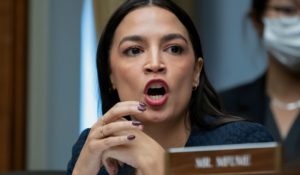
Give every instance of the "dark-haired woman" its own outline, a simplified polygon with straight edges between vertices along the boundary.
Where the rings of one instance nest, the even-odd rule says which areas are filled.
[[[203,67],[203,56],[199,36],[191,20],[185,12],[169,0],[130,0],[123,3],[112,16],[108,22],[100,40],[97,53],[97,65],[103,115],[91,128],[84,131],[73,148],[72,157],[68,165],[68,174],[127,174],[160,175],[164,174],[164,153],[168,148],[207,145],[214,145],[272,141],[272,138],[261,125],[244,121],[238,118],[227,116],[220,111],[220,105],[215,92],[207,80]]]
[[[236,115],[243,116],[260,123],[266,126],[273,136],[278,142],[282,142],[284,163],[285,166],[295,166],[292,164],[300,164],[300,73],[300,0],[253,0],[250,12],[250,16],[264,47],[268,52],[268,66],[266,72],[254,81],[226,91],[220,94],[224,102],[225,110],[230,113]]]

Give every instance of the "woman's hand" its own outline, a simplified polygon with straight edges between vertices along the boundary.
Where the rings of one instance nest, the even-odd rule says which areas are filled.
[[[143,132],[135,129],[136,130],[131,130],[125,131],[136,137],[136,138],[127,144],[119,145],[111,148],[104,151],[102,157],[102,162],[104,162],[106,168],[110,174],[116,174],[116,164],[119,162],[123,162],[136,168],[139,174],[148,175],[160,175],[164,174],[164,162],[165,150],[154,140]],[[124,131],[120,131],[117,135],[123,135]]]
[[[133,134],[140,133],[135,131],[142,130],[142,126],[140,122],[136,121],[128,121],[122,118],[125,116],[132,115],[141,115],[146,109],[144,104],[134,101],[127,101],[125,102],[120,102],[113,106],[109,111],[95,123],[92,127],[85,143],[82,149],[73,171],[73,174],[91,174],[97,174],[103,164],[102,160],[102,156],[103,152],[117,146],[125,146],[129,144],[137,137]]]

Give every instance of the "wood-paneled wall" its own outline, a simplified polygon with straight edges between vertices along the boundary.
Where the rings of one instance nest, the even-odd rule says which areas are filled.
[[[27,10],[28,4],[27,0],[1,0],[0,7],[0,172],[5,172],[25,169],[25,164],[26,128],[25,130],[26,122],[26,82],[27,48]]]

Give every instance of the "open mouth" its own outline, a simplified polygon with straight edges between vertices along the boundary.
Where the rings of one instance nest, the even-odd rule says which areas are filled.
[[[162,105],[166,103],[168,97],[167,95],[168,89],[168,85],[162,80],[152,80],[148,82],[145,88],[145,92],[144,90],[145,96],[145,101],[148,105],[157,106]]]
[[[157,100],[164,96],[166,92],[165,88],[161,85],[157,84],[157,85],[150,86],[148,89],[147,94],[149,97],[155,100]]]

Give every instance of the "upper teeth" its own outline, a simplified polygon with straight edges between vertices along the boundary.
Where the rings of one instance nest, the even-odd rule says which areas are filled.
[[[152,88],[161,88],[164,87],[160,84],[153,84],[149,87]]]

